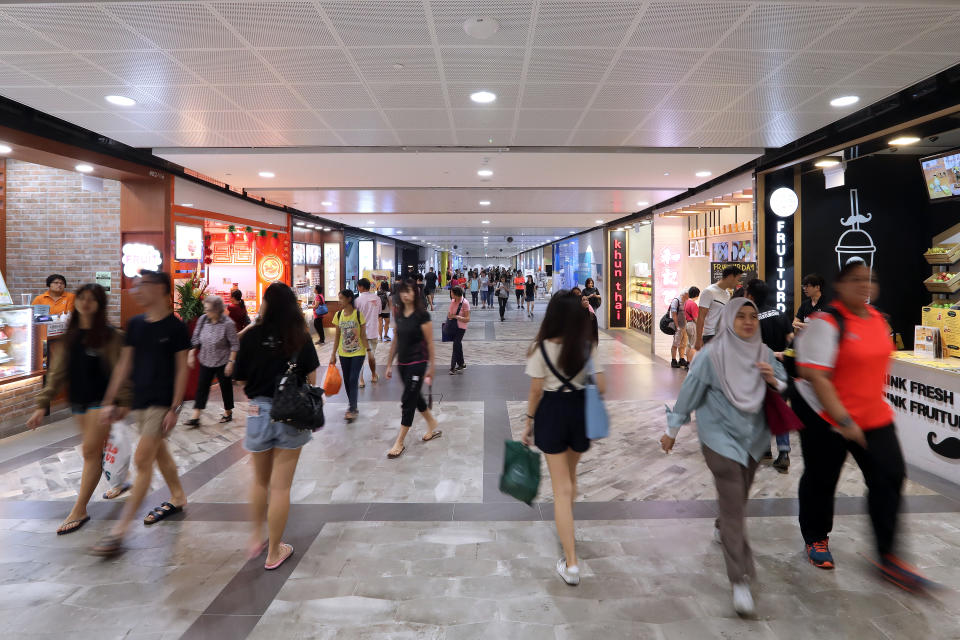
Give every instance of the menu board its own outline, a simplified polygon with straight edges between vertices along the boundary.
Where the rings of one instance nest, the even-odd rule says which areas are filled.
[[[940,155],[922,159],[921,163],[928,194],[932,202],[960,196],[960,149]]]
[[[306,245],[299,243],[293,243],[293,265],[302,265],[306,263]]]
[[[324,289],[326,298],[332,300],[336,300],[340,290],[340,247],[339,243],[324,243],[323,248],[323,253],[326,258],[324,265]]]
[[[321,246],[313,244],[306,244],[306,264],[311,265],[317,265],[321,264]]]
[[[719,282],[722,278],[722,273],[724,269],[730,266],[738,266],[743,272],[740,282],[744,283],[752,279],[757,277],[757,262],[711,262],[711,283]]]

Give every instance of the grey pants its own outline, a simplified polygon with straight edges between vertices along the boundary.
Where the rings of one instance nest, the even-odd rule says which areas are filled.
[[[756,573],[746,530],[746,504],[758,463],[751,458],[747,467],[738,462],[723,456],[702,445],[702,451],[707,465],[714,477],[719,503],[719,516],[717,523],[720,533],[728,577],[732,583],[743,582],[744,578],[753,579]]]

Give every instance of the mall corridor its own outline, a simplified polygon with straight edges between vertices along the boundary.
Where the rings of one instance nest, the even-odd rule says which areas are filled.
[[[584,456],[579,477],[576,535],[584,566],[582,583],[574,589],[559,580],[553,567],[560,551],[552,520],[552,496],[546,476],[532,508],[497,491],[504,442],[521,431],[528,381],[523,372],[526,350],[540,322],[513,308],[502,324],[492,311],[476,311],[464,341],[467,370],[455,376],[439,375],[433,389],[434,409],[444,436],[428,443],[418,442],[424,423],[417,418],[406,454],[394,461],[384,457],[395,435],[401,386],[396,379],[367,385],[360,393],[360,418],[350,426],[343,422],[344,392],[326,405],[327,426],[305,447],[292,489],[293,508],[285,539],[295,546],[295,556],[276,572],[263,572],[262,558],[245,561],[248,457],[242,447],[243,420],[218,426],[219,405],[211,401],[197,430],[176,429],[169,439],[190,500],[184,514],[149,528],[135,523],[126,553],[107,562],[84,553],[116,516],[119,507],[101,499],[106,481],[95,492],[91,522],[81,531],[61,538],[53,534],[75,495],[79,473],[78,438],[69,420],[4,441],[0,463],[0,598],[5,638],[31,640],[64,636],[108,638],[449,638],[664,638],[952,638],[959,627],[960,580],[955,561],[960,547],[960,494],[920,471],[907,483],[904,534],[910,558],[945,589],[921,598],[881,582],[865,557],[872,547],[861,475],[848,468],[838,488],[837,519],[832,539],[838,569],[825,573],[807,563],[796,519],[796,489],[803,463],[798,454],[788,475],[762,465],[751,493],[749,527],[759,570],[756,620],[738,620],[731,610],[721,551],[712,538],[716,493],[691,429],[669,456],[661,452],[657,441],[665,426],[664,403],[671,402],[685,374],[651,358],[622,334],[601,333],[599,357],[611,381],[606,399],[613,420],[610,438],[595,442]],[[449,357],[449,345],[437,341],[438,363]]]

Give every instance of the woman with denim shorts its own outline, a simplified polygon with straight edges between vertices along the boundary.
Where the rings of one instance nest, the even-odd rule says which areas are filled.
[[[235,379],[245,381],[244,389],[249,401],[246,434],[244,446],[252,454],[253,472],[250,501],[253,530],[248,552],[251,559],[267,551],[265,570],[276,569],[293,554],[294,548],[281,540],[288,516],[290,501],[290,490],[301,448],[312,439],[311,431],[272,421],[270,416],[277,377],[286,371],[291,361],[296,363],[296,375],[313,385],[319,360],[294,292],[284,284],[278,282],[270,285],[264,293],[259,322],[241,336]]]

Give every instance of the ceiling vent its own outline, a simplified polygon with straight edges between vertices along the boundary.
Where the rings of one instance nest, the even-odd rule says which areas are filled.
[[[463,26],[465,32],[473,38],[480,40],[487,40],[498,32],[500,28],[499,22],[495,19],[487,17],[476,17],[466,20]]]

